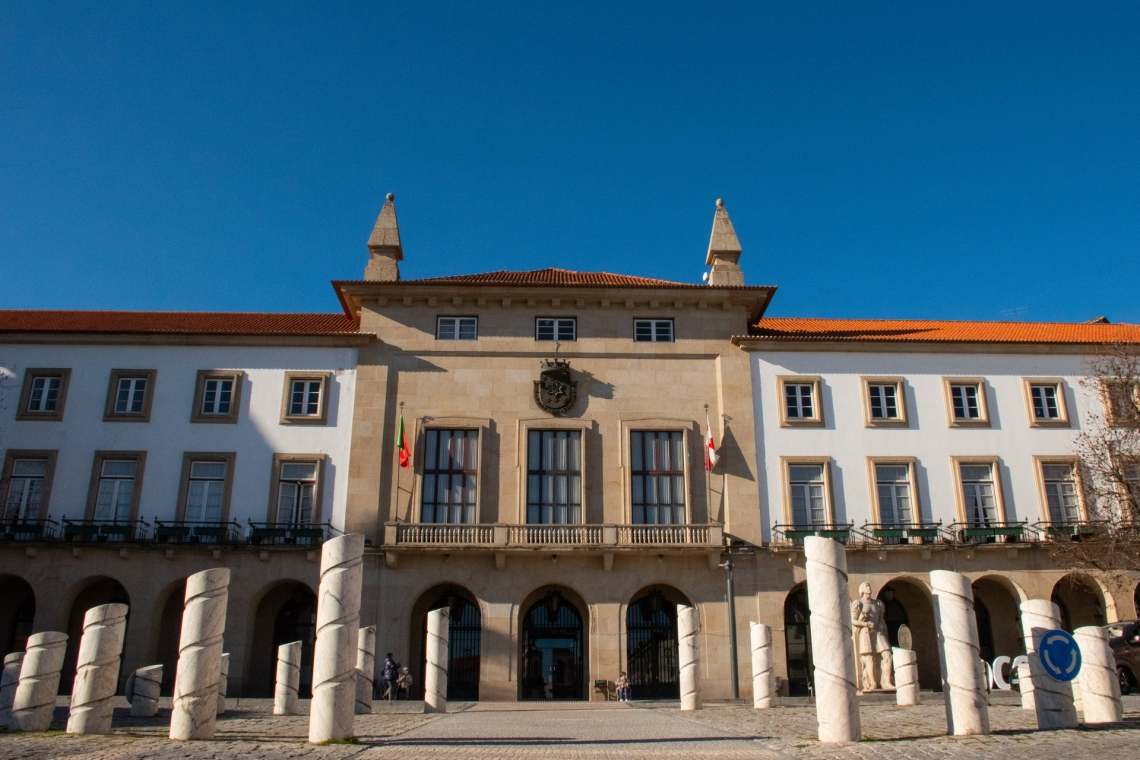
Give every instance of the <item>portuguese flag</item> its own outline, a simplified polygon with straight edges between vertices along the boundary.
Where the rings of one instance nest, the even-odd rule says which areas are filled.
[[[399,453],[399,463],[402,468],[409,468],[410,452],[406,438],[403,417],[401,413],[400,419],[397,445]]]

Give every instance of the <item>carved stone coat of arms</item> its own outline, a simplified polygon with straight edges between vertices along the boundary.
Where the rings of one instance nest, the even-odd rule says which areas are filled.
[[[562,416],[568,413],[576,401],[576,382],[572,378],[568,361],[555,359],[543,361],[539,380],[534,382],[534,398],[537,405],[552,415]]]

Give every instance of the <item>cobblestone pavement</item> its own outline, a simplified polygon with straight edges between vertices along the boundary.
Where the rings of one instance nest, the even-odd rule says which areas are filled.
[[[454,703],[448,716],[423,715],[421,702],[376,703],[374,714],[355,718],[359,743],[316,746],[307,744],[307,715],[272,717],[270,700],[232,700],[212,742],[171,742],[166,739],[169,722],[168,699],[155,719],[130,719],[126,706],[116,710],[114,732],[106,736],[70,736],[61,732],[67,718],[66,699],[59,701],[51,732],[40,734],[0,734],[0,759],[93,758],[97,760],[131,760],[147,758],[184,758],[188,760],[242,760],[266,757],[379,760],[390,758],[648,758],[666,760],[670,758],[743,757],[763,759],[854,758],[982,758],[999,753],[1002,760],[1061,758],[1072,760],[1134,757],[1140,747],[1140,697],[1126,697],[1126,722],[1108,727],[1037,733],[1033,715],[1008,702],[990,707],[994,735],[959,739],[944,736],[946,717],[937,695],[916,708],[899,708],[886,701],[861,704],[865,741],[850,745],[823,745],[817,742],[813,707],[801,706],[759,711],[740,705],[711,705],[696,713],[681,713],[674,703]]]

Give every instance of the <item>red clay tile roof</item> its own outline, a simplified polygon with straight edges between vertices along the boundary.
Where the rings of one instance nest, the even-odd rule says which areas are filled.
[[[877,341],[911,342],[1071,343],[1075,344],[1140,343],[1140,325],[1126,324],[1082,323],[983,322],[975,321],[823,319],[774,317],[761,319],[751,327],[749,336],[740,336],[739,340],[824,341],[872,342]]]
[[[527,271],[512,271],[502,270],[479,274],[449,276],[401,281],[400,284],[533,286],[648,288],[708,288],[707,284],[685,283],[604,272],[580,272],[555,268]],[[764,286],[744,286],[752,289],[771,289]]]
[[[336,335],[359,334],[359,327],[353,319],[342,314],[306,313],[178,312],[125,311],[30,310],[0,310],[0,332],[87,333],[281,335]]]

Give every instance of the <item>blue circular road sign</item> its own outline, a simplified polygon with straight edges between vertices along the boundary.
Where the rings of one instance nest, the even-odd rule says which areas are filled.
[[[1046,674],[1059,681],[1069,682],[1074,680],[1080,672],[1082,662],[1079,648],[1073,637],[1064,630],[1052,630],[1045,633],[1041,640],[1039,656],[1042,666]]]

